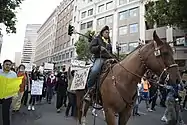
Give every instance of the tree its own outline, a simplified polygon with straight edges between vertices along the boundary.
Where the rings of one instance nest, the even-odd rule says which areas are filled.
[[[121,62],[124,58],[125,60],[126,55],[127,57],[128,55],[129,54],[121,53],[119,55],[119,59]],[[117,57],[118,57],[118,54],[116,53],[113,54]]]
[[[165,0],[151,1],[149,0],[146,5],[146,10],[145,17],[149,25],[150,24],[155,24],[163,26],[176,26],[182,29],[186,29],[187,27],[187,13],[186,8],[187,4],[187,0]]]
[[[24,1],[22,0],[1,0],[0,3],[0,23],[1,23],[5,24],[6,28],[6,32],[9,33],[16,33],[16,28],[15,26],[17,21],[16,14],[16,8],[20,6],[20,4]]]
[[[79,39],[75,44],[76,52],[78,56],[78,59],[81,60],[86,61],[87,62],[91,59],[92,55],[90,52],[89,47],[90,49],[89,45],[90,47],[90,43],[88,42],[88,38],[84,37],[85,36],[80,36]],[[93,31],[88,31],[88,32],[84,34],[87,36],[89,36],[89,34],[92,34],[93,38],[95,34],[95,32]]]

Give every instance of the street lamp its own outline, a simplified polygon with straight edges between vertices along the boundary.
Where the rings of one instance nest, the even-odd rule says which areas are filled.
[[[119,60],[119,53],[121,50],[121,45],[120,47],[119,43],[116,44],[117,56]]]

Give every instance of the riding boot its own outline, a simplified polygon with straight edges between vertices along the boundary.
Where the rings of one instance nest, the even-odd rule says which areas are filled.
[[[93,89],[94,88],[89,88],[87,92],[84,97],[84,100],[87,101],[91,101],[91,97],[90,96],[92,95],[90,95]]]

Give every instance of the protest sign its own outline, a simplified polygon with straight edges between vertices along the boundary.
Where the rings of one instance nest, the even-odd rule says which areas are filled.
[[[43,81],[36,81],[32,80],[31,93],[31,95],[42,95],[43,85]]]
[[[0,90],[0,99],[11,97],[17,94],[20,88],[21,87],[19,87],[22,82],[22,78],[24,77],[12,78],[7,78],[3,76],[0,76],[0,87],[1,85]]]
[[[89,73],[90,67],[89,68],[81,69],[75,72],[75,73],[72,83],[70,90],[80,90],[85,88],[87,82],[87,78]]]

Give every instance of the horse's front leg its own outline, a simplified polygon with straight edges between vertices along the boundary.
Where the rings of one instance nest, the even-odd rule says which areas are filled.
[[[87,101],[83,101],[83,106],[82,110],[83,114],[82,121],[82,125],[86,125],[86,118],[87,114],[90,104],[91,103]]]
[[[115,116],[114,111],[110,108],[104,108],[104,113],[105,111],[104,115],[105,113],[105,119],[107,123],[107,125],[116,125],[115,122]]]

